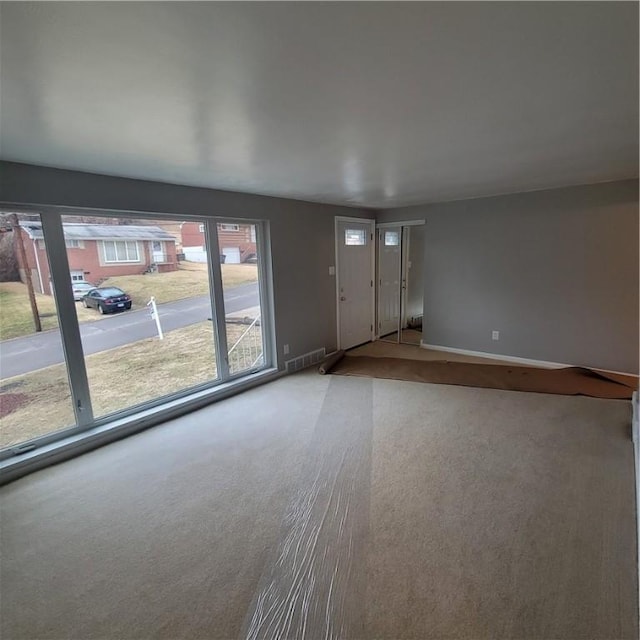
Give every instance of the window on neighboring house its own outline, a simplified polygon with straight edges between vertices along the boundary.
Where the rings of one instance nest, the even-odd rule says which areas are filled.
[[[250,228],[250,241],[253,243],[257,242],[256,241],[256,229],[255,225],[251,225]]]
[[[199,231],[200,233],[204,233],[205,231],[205,225],[203,224],[199,224]]]
[[[220,225],[219,223],[219,229],[222,231],[238,231],[239,229],[239,225],[237,224],[225,224],[221,223]]]
[[[82,240],[74,239],[66,239],[65,242],[66,248],[76,248],[83,249],[84,247],[84,243]]]
[[[138,244],[134,241],[103,241],[105,262],[139,262]]]

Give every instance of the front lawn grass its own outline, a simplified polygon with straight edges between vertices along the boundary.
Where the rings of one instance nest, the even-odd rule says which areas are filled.
[[[35,333],[35,326],[28,296],[27,286],[20,282],[1,282],[0,287],[0,341]],[[58,328],[58,319],[53,297],[41,294],[35,294],[38,311],[43,331]],[[79,322],[89,321],[98,318],[94,310],[86,309],[78,302],[75,307]]]
[[[2,282],[0,286],[0,339],[6,339],[35,332],[35,327],[26,285],[20,282]],[[51,296],[36,294],[36,301],[43,330],[54,328],[58,326],[58,321],[54,302]]]
[[[125,346],[91,355],[85,358],[92,399],[94,416],[98,417],[202,383],[216,379],[215,353],[212,322],[202,322],[166,333],[164,341],[157,338],[142,340]],[[65,365],[61,364],[4,380],[0,388],[0,407],[4,394],[23,394],[27,396],[22,406],[0,419],[0,448],[28,440],[34,437],[59,430],[75,423]],[[241,324],[227,324],[228,345],[234,344],[248,327]],[[260,327],[252,327],[251,332],[260,333]]]

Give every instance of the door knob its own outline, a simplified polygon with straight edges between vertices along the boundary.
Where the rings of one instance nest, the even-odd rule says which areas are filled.
[[[346,301],[346,297],[345,296],[341,296],[340,299],[340,301]]]

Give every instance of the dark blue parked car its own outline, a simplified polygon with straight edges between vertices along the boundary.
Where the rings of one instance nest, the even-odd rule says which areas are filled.
[[[95,308],[102,314],[131,309],[132,303],[130,296],[120,289],[115,287],[106,287],[102,288],[95,288],[88,292],[82,299],[83,306],[88,308],[90,307]]]

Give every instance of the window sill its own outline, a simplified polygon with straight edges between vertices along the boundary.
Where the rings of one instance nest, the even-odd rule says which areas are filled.
[[[116,419],[106,424],[97,426],[4,460],[0,464],[0,485],[11,482],[30,473],[63,461],[170,420],[246,390],[250,388],[276,379],[285,374],[275,368],[269,368],[236,380],[225,383],[212,388],[196,392],[186,397],[174,400],[120,419]]]

